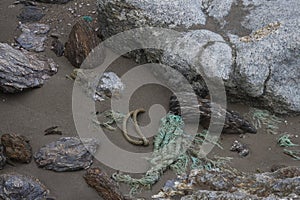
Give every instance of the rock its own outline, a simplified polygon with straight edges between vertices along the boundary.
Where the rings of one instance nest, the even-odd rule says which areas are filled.
[[[281,1],[277,0],[272,1],[258,0],[253,1],[245,0],[239,2],[232,0],[221,1],[213,0],[186,1],[178,0],[168,2],[144,0],[146,1],[128,0],[121,1],[115,0],[98,0],[100,27],[101,35],[106,39],[118,33],[135,28],[151,26],[179,30],[179,36],[175,38],[166,35],[162,41],[157,31],[147,33],[154,44],[163,42],[164,51],[145,49],[128,54],[140,63],[149,62],[161,63],[177,70],[187,79],[200,97],[205,97],[208,93],[203,77],[210,79],[217,77],[223,79],[229,99],[234,101],[241,100],[250,104],[266,108],[279,114],[294,113],[300,113],[300,70],[298,70],[299,62],[298,56],[300,51],[299,18],[298,8],[300,4],[298,0]],[[183,78],[175,74],[167,67],[163,66],[152,71],[173,87],[180,87]],[[128,41],[124,38],[123,46],[135,44],[142,48],[147,42],[143,40],[133,41],[137,38],[147,39],[147,37],[135,37]],[[207,26],[207,16],[216,19],[219,23],[213,28],[216,32],[209,31],[201,28]],[[255,36],[243,37],[232,35],[226,24],[230,24],[242,34],[249,32]],[[234,19],[228,15],[240,12],[241,18]],[[248,38],[257,39],[246,42]],[[279,23],[279,27],[271,27]]]
[[[177,115],[181,115],[184,121],[195,122],[199,119],[202,126],[206,129],[208,129],[210,123],[212,110],[218,114],[218,116],[225,116],[225,120],[223,129],[222,133],[235,133],[239,134],[244,133],[256,133],[257,131],[255,127],[247,120],[239,114],[233,111],[227,110],[216,104],[211,104],[210,100],[204,99],[198,99],[199,104],[195,105],[190,102],[194,95],[191,93],[185,92],[177,93],[178,98],[180,98],[179,102],[176,96],[172,95],[170,101],[169,107],[171,112]],[[195,111],[195,108],[197,108],[198,112]],[[180,101],[180,105],[179,104]]]
[[[247,145],[245,145],[240,142],[236,140],[235,140],[232,145],[230,149],[230,151],[236,151],[238,152],[240,156],[244,157],[248,155],[249,153],[249,149],[245,146]]]
[[[30,53],[24,50],[18,50],[13,48],[7,44],[3,43],[0,43],[0,90],[11,93],[17,92],[29,88],[41,87],[44,84],[45,80],[49,79],[51,75],[53,75],[58,71],[57,66],[52,59],[49,59],[45,57]]]
[[[79,68],[84,60],[88,56],[92,49],[93,49],[99,44],[100,40],[94,30],[90,27],[88,23],[83,20],[79,20],[73,27],[69,36],[68,42],[65,45],[65,56],[70,62],[73,66]]]
[[[47,128],[44,132],[45,134],[43,135],[62,135],[62,131],[60,130],[59,130],[58,126],[52,126],[54,127]]]
[[[213,199],[220,200],[227,199],[240,200],[245,199],[252,200],[250,199],[266,200],[289,199],[299,199],[300,192],[299,188],[300,182],[300,167],[290,167],[282,168],[274,172],[270,172],[253,174],[240,172],[232,168],[224,166],[218,169],[209,170],[201,169],[191,171],[187,178],[181,178],[170,191],[163,190],[156,196],[161,199],[168,199],[178,193],[182,200],[203,199]],[[183,196],[188,193],[191,195]]]
[[[23,33],[18,37],[16,41],[20,44],[20,46],[28,50],[31,50],[37,52],[41,52],[45,50],[44,43],[46,41],[47,37],[45,34],[49,32],[50,28],[48,25],[43,24],[39,24],[35,23],[37,24],[21,24],[20,29],[21,29]]]
[[[63,56],[64,52],[64,44],[58,39],[56,38],[52,41],[51,50],[59,57]]]
[[[84,176],[84,178],[85,180],[90,187],[94,188],[103,199],[118,200],[123,200],[125,199],[119,190],[116,183],[104,172],[99,168],[91,168],[90,170],[89,168]]]
[[[0,170],[3,169],[6,164],[6,159],[4,146],[1,144],[0,145]]]
[[[5,153],[7,157],[8,158],[13,161],[15,161],[23,163],[30,163],[32,158],[32,148],[30,144],[28,139],[24,136],[15,134],[5,134],[1,136],[1,142],[4,147],[5,147]]]
[[[87,70],[78,69],[74,69],[71,75],[66,77],[68,77],[72,79],[76,79],[80,84],[80,86],[84,93],[88,96],[92,98],[96,101],[102,101],[106,100],[110,98],[117,98],[121,96],[121,94],[124,90],[125,86],[124,84],[118,76],[113,72],[104,72],[100,79],[99,78],[97,73],[96,75],[95,72]],[[88,81],[93,80],[99,80],[100,81],[94,81],[93,83],[89,83]]]
[[[4,200],[36,200],[42,200],[46,198],[46,196],[49,192],[43,184],[37,179],[33,177],[30,177],[18,174],[1,174],[0,177],[0,198]]]
[[[68,1],[73,1],[71,0],[36,0],[34,1],[45,3],[60,4],[64,4],[70,2]]]
[[[93,161],[93,155],[96,151],[97,147],[97,142],[93,139],[88,138],[79,140],[81,139],[74,137],[63,137],[58,140],[44,146],[40,148],[38,152],[34,154],[34,159],[38,166],[42,168],[59,172],[68,171],[74,171],[89,168]]]
[[[26,7],[22,8],[20,15],[18,16],[19,20],[23,23],[28,22],[36,22],[42,19],[45,15],[42,9],[35,6],[24,6]]]

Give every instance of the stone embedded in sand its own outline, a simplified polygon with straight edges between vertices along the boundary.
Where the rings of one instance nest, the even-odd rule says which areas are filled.
[[[249,149],[245,146],[247,145],[243,144],[240,142],[236,140],[235,140],[232,145],[230,149],[230,151],[234,151],[238,152],[240,156],[244,157],[248,155],[249,153]]]
[[[44,43],[46,41],[47,37],[45,34],[49,32],[50,28],[49,26],[50,25],[34,23],[36,24],[21,24],[20,29],[21,29],[23,33],[18,37],[16,41],[20,44],[20,46],[26,49],[27,50],[38,52],[41,52],[45,50]]]
[[[44,200],[49,192],[43,184],[37,179],[33,177],[26,176],[18,174],[3,174],[1,175],[0,176],[0,199],[9,200]]]
[[[195,122],[197,119],[203,127],[207,129],[209,128],[212,112],[219,114],[216,116],[225,116],[225,120],[223,129],[222,133],[256,133],[257,131],[255,127],[251,123],[238,113],[222,108],[221,105],[213,104],[210,100],[206,99],[198,99],[198,104],[194,105],[191,101],[195,95],[193,93],[185,92],[176,93],[178,97],[174,96],[175,95],[171,96],[169,105],[170,111],[177,115],[180,114],[185,121],[190,121]]]
[[[46,169],[60,172],[65,171],[74,171],[89,168],[93,162],[93,155],[96,151],[98,144],[96,140],[91,138],[87,138],[81,139],[74,137],[63,137],[58,140],[50,143],[40,148],[38,152],[34,154],[34,159],[38,166]]]
[[[275,172],[257,173],[253,174],[240,172],[232,168],[224,166],[220,168],[211,170],[201,169],[193,170],[188,176],[178,180],[176,185],[168,190],[163,189],[156,197],[162,199],[169,199],[176,194],[181,194],[182,200],[203,199],[208,199],[221,200],[225,199],[240,200],[249,199],[266,200],[289,199],[299,199],[300,195],[300,167],[288,167],[279,169]],[[185,196],[188,192],[190,195]]]
[[[115,182],[104,172],[99,168],[91,168],[90,170],[89,168],[84,176],[84,178],[85,180],[90,187],[94,188],[103,199],[116,200],[123,200],[125,199],[119,190]]]
[[[65,56],[70,62],[74,67],[80,67],[83,62],[88,55],[91,51],[93,49],[99,44],[100,40],[97,36],[96,32],[90,27],[88,23],[83,20],[79,20],[73,27],[69,36],[68,42],[66,43],[65,48]]]
[[[70,2],[68,1],[73,1],[71,0],[34,0],[36,1],[44,3],[60,4],[64,4]]]
[[[64,45],[58,38],[54,38],[54,40],[52,42],[51,46],[51,50],[59,57],[63,56],[64,52]]]
[[[35,6],[25,6],[22,10],[19,16],[18,17],[19,19],[22,23],[27,22],[36,22],[42,19],[45,15],[42,9]]]
[[[52,59],[49,59],[43,56],[33,54],[25,50],[19,50],[15,49],[9,45],[4,43],[0,43],[0,90],[11,93],[17,92],[29,88],[41,87],[44,84],[45,80],[49,79],[51,75],[53,75],[58,71],[57,66]]]
[[[4,146],[0,144],[0,170],[3,169],[6,164],[6,159]]]
[[[30,163],[32,158],[32,148],[29,142],[29,138],[28,140],[25,136],[14,134],[5,134],[1,136],[1,142],[2,144],[5,148],[5,154],[7,158],[13,161],[15,161],[23,163]]]

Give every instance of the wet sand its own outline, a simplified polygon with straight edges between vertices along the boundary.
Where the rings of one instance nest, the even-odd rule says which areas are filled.
[[[59,66],[59,70],[43,87],[26,91],[18,94],[6,94],[0,93],[0,134],[9,133],[17,133],[27,136],[30,140],[34,153],[41,146],[57,139],[62,136],[53,135],[44,136],[44,130],[55,125],[60,126],[63,132],[63,136],[77,136],[72,114],[72,97],[73,81],[66,79],[64,75],[72,73],[73,68],[65,57],[58,57],[50,50],[49,43],[52,41],[49,39],[46,51],[42,53],[54,59]],[[244,172],[268,171],[273,164],[281,164],[289,166],[294,165],[299,165],[300,161],[296,161],[283,153],[283,148],[279,147],[276,143],[278,135],[273,135],[266,133],[265,129],[260,129],[257,134],[246,134],[244,138],[240,138],[239,135],[221,135],[221,142],[224,150],[216,148],[210,153],[210,156],[216,155],[221,156],[228,156],[233,158],[230,165]],[[16,172],[37,177],[49,188],[51,196],[55,197],[59,200],[64,200],[101,199],[93,189],[89,188],[82,177],[85,171],[58,173],[38,168],[33,160],[30,164],[17,164],[15,167],[7,165],[0,173]],[[9,43],[14,42],[15,31],[17,30],[18,20],[16,17],[19,13],[23,5],[17,5],[11,8],[8,8],[15,0],[0,0],[0,42],[5,42]],[[150,87],[140,88],[132,97],[130,105],[132,109],[140,107],[148,108],[155,103],[159,103],[167,108],[170,93],[164,89],[159,87],[149,86]],[[299,134],[300,124],[300,117],[283,117],[288,122],[280,126],[279,133]],[[112,141],[119,146],[128,150],[139,152],[145,151],[142,147],[136,147],[129,144],[123,138],[119,130],[115,133],[107,133]],[[111,69],[120,75],[129,70],[136,65],[134,62],[125,58],[121,58],[112,64]],[[236,139],[248,145],[250,152],[249,156],[242,158],[235,152],[230,152],[229,150],[232,143]],[[166,180],[175,176],[169,171],[162,177],[161,181],[154,186],[151,191],[147,191],[142,194],[146,199],[150,199],[151,194],[157,193]],[[54,23],[51,26],[65,27],[64,31],[65,35],[61,35],[61,39],[65,42],[71,27],[66,24],[70,23],[74,25],[75,19],[66,15],[64,24]],[[248,112],[249,107],[242,104],[232,104],[227,107],[244,114]],[[42,4],[61,14],[68,5],[52,5]],[[93,166],[98,166],[110,175],[115,171],[95,160]],[[105,103],[98,103],[96,107],[100,111],[104,110],[109,106]],[[141,124],[147,124],[150,120],[145,114],[141,118]],[[125,194],[129,192],[128,187],[121,185],[121,189]],[[141,76],[152,76],[149,72],[145,71]],[[47,15],[41,22],[45,21],[52,17]],[[293,141],[300,144],[300,138],[298,137]],[[93,0],[79,2],[91,2],[92,6]],[[50,11],[46,13],[51,15]],[[150,146],[146,151],[152,148]],[[65,6],[64,10],[61,6]]]

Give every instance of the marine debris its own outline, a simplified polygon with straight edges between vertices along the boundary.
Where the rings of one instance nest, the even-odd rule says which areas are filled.
[[[221,107],[221,106],[211,102],[211,100],[198,98],[198,105],[191,104],[191,100],[195,95],[191,93],[185,92],[177,93],[178,98],[174,95],[171,96],[169,106],[170,112],[182,116],[184,121],[194,122],[198,119],[200,120],[200,124],[206,129],[208,128],[211,120],[211,116],[212,112],[216,112],[218,116],[225,116],[225,120],[223,129],[222,133],[235,133],[239,134],[244,133],[256,133],[257,131],[255,127],[247,120],[239,114],[233,111],[228,110]],[[195,107],[197,109],[195,112]]]
[[[291,140],[290,137],[292,137],[288,134],[285,134],[283,135],[279,138],[277,142],[278,142],[278,144],[282,147],[290,147],[299,146],[298,144],[294,144]]]
[[[283,121],[281,118],[277,117],[266,110],[262,110],[254,108],[251,108],[248,114],[246,115],[251,116],[254,125],[258,130],[258,128],[262,128],[262,125],[264,125],[266,129],[267,133],[274,134],[278,134],[279,124],[283,122]]]
[[[88,185],[96,190],[101,197],[106,200],[125,200],[125,199],[119,190],[117,185],[104,171],[97,167],[98,168],[91,168],[87,170],[85,176],[84,174],[84,178]]]
[[[22,135],[14,134],[3,134],[1,137],[1,143],[4,147],[5,151],[5,156],[12,161],[14,161],[24,163],[30,163],[32,159],[32,148],[30,144],[29,139]]]
[[[171,169],[177,174],[181,175],[188,171],[189,165],[193,168],[201,168],[212,169],[227,161],[227,158],[221,158],[214,160],[209,159],[201,155],[200,144],[203,139],[200,134],[193,136],[188,134],[183,131],[184,123],[181,117],[173,114],[169,114],[162,119],[158,133],[155,137],[154,142],[154,150],[150,159],[149,157],[150,168],[142,178],[132,178],[130,175],[118,173],[112,175],[113,179],[131,186],[130,195],[133,195],[137,193],[142,189],[146,188],[150,189],[152,185],[156,183],[167,169]]]
[[[63,137],[58,140],[50,143],[40,148],[39,151],[34,154],[34,159],[38,166],[42,168],[59,172],[68,171],[73,171],[85,169],[89,168],[93,162],[93,154],[97,151],[98,143],[96,139],[90,138],[84,138],[80,139],[76,137]]]

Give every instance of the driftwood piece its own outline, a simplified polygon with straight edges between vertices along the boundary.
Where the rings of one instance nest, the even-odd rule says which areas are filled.
[[[179,102],[176,96],[171,96],[170,101],[169,108],[171,112],[177,115],[181,115],[184,121],[194,122],[198,119],[200,120],[200,124],[206,129],[209,127],[212,111],[213,108],[215,113],[216,111],[220,117],[226,115],[223,129],[223,133],[256,133],[257,131],[255,127],[248,121],[246,119],[236,112],[228,110],[223,108],[219,105],[211,103],[209,99],[198,99],[198,105],[194,105],[190,103],[194,96],[195,95],[187,92],[182,92],[177,95],[180,99],[181,105],[179,105]]]
[[[91,51],[93,49],[99,44],[100,40],[97,36],[96,32],[90,27],[88,23],[83,20],[79,20],[73,27],[69,36],[69,38],[67,44],[66,42],[64,55],[70,62],[74,67],[80,67],[83,62]]]
[[[43,56],[37,55],[29,52],[25,50],[24,51],[15,49],[9,45],[4,43],[0,43],[0,90],[11,93],[17,92],[29,88],[41,87],[47,79],[48,79],[58,71],[57,66],[52,59],[49,59]]]
[[[5,149],[5,154],[7,158],[13,161],[24,163],[30,163],[32,158],[32,148],[30,144],[28,139],[24,136],[15,134],[5,134],[1,136],[1,142]]]
[[[85,180],[90,187],[94,188],[103,199],[116,200],[123,200],[125,199],[119,190],[115,182],[104,172],[99,168],[91,168],[90,170],[89,168],[84,176],[84,178]]]

